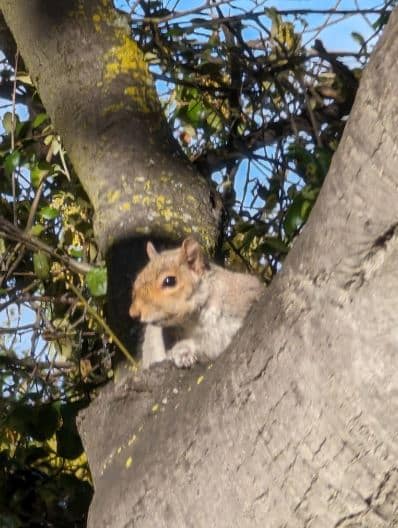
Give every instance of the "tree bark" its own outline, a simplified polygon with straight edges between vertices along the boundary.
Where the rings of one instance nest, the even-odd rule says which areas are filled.
[[[89,527],[210,527],[376,527],[392,527],[398,524],[398,312],[397,308],[398,278],[397,205],[398,201],[397,146],[398,141],[396,84],[398,79],[398,14],[395,10],[361,82],[359,92],[342,141],[309,222],[290,253],[282,271],[253,310],[234,344],[213,366],[181,371],[163,364],[116,387],[110,387],[82,414],[80,426],[96,486],[89,517]]]
[[[105,253],[116,241],[136,235],[148,235],[177,240],[187,233],[197,230],[208,247],[213,247],[218,227],[218,213],[207,182],[195,172],[171,135],[160,107],[153,81],[141,50],[131,38],[127,17],[113,8],[111,0],[71,0],[60,2],[49,0],[1,0],[0,7],[16,41],[45,107],[65,144],[74,167],[95,209],[95,232],[101,248]]]
[[[109,279],[109,322],[130,349],[134,346],[128,310],[131,280],[142,263],[143,250],[146,239],[174,242],[195,231],[211,252],[217,240],[221,213],[220,201],[209,184],[184,156],[167,125],[143,53],[132,39],[127,17],[113,8],[111,0],[70,0],[66,1],[42,0],[0,0],[0,8],[12,33],[43,103],[56,129],[60,133],[76,172],[95,210],[94,224],[96,239],[108,263]]]

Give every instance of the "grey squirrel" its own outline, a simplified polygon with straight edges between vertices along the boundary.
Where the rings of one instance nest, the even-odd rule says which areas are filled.
[[[240,328],[250,307],[262,294],[264,287],[256,277],[248,274],[231,272],[208,261],[203,249],[195,238],[188,236],[177,249],[158,252],[150,241],[147,245],[148,263],[137,276],[133,286],[132,299],[129,314],[132,318],[139,318],[146,326],[143,344],[143,368],[147,368],[153,363],[167,359],[171,359],[177,367],[191,367],[196,361],[203,362],[215,359],[228,347],[233,337]],[[167,335],[174,339],[174,344],[169,348]]]

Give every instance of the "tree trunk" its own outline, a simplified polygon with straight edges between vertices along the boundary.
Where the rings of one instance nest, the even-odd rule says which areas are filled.
[[[195,231],[211,251],[219,234],[220,203],[208,182],[196,171],[183,154],[168,128],[143,54],[136,43],[131,39],[127,16],[113,8],[111,0],[70,0],[61,2],[50,0],[0,0],[0,8],[12,33],[51,120],[62,138],[74,167],[95,211],[94,227],[97,241],[108,261],[109,277],[109,318],[114,328],[128,345],[132,346],[128,313],[131,278],[142,263],[141,258],[146,237],[161,240],[176,241]]]
[[[398,280],[397,205],[398,201],[397,144],[398,100],[395,93],[398,76],[398,14],[396,10],[363,77],[357,99],[340,146],[311,217],[279,275],[251,313],[245,327],[228,351],[209,368],[199,366],[182,372],[169,365],[161,365],[116,387],[110,387],[82,414],[80,426],[95,482],[95,494],[89,517],[89,527],[151,527],[229,527],[398,527]]]

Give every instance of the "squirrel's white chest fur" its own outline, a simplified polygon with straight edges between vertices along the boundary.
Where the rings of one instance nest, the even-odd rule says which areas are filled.
[[[148,368],[151,364],[168,359],[173,361],[179,367],[188,367],[197,362],[206,362],[216,359],[228,346],[242,325],[243,319],[222,313],[215,306],[203,309],[196,320],[180,330],[177,341],[170,349],[166,349],[162,328],[147,324],[143,346],[143,367]]]
[[[214,360],[225,350],[238,330],[241,326],[243,321],[242,317],[238,318],[222,312],[218,306],[210,306],[202,309],[198,318],[194,324],[188,325],[184,332],[184,338],[194,340],[196,347],[195,354],[198,361]]]
[[[250,307],[259,297],[262,292],[263,288],[258,279],[250,275],[230,272],[213,264],[209,271],[202,278],[200,284],[190,300],[192,311],[190,315],[176,331],[177,340],[171,348],[166,349],[161,328],[155,329],[152,325],[148,325],[144,340],[143,353],[143,365],[145,369],[153,363],[167,359],[171,360],[179,367],[190,367],[196,362],[205,362],[214,360],[227,348],[235,335],[241,327]]]
[[[260,296],[263,291],[263,287],[258,279],[251,275],[231,272],[214,264],[207,262],[202,249],[196,240],[188,237],[179,249],[166,251],[159,254],[150,243],[147,250],[150,261],[138,276],[134,284],[133,293],[133,300],[130,310],[131,317],[140,317],[141,321],[147,324],[143,345],[143,367],[147,368],[153,363],[170,358],[178,367],[189,367],[198,361],[202,362],[216,359],[228,346],[242,325],[250,307]]]

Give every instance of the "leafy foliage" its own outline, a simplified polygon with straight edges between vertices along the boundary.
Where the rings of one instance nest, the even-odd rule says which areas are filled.
[[[220,2],[191,5],[186,11],[157,0],[123,3],[130,10],[132,30],[150,62],[170,125],[190,160],[217,185],[223,199],[225,217],[223,253],[228,266],[253,270],[270,282],[309,216],[329,167],[351,108],[364,64],[395,2],[386,1],[384,6],[361,12],[374,25],[368,36],[353,32],[351,50],[328,51],[322,41],[322,31],[347,15],[335,8],[325,11],[316,28],[307,9],[280,11],[267,2]],[[8,527],[31,526],[83,526],[91,495],[90,476],[75,423],[77,411],[89,403],[93,389],[111,377],[112,333],[103,321],[106,269],[95,242],[92,223],[93,210],[33,86],[22,60],[10,46],[0,43],[5,55],[0,67],[2,94],[8,101],[1,113],[0,181],[0,525]]]
[[[355,96],[362,69],[367,60],[376,36],[388,18],[393,2],[386,2],[385,7],[362,14],[372,18],[374,26],[367,39],[354,31],[351,50],[327,51],[322,42],[322,29],[356,13],[322,5],[323,19],[318,17],[320,30],[310,27],[311,15],[305,5],[300,9],[278,10],[267,2],[217,2],[216,6],[191,2],[189,10],[174,11],[161,1],[134,3],[132,23],[133,31],[153,66],[153,72],[162,89],[165,108],[176,135],[189,157],[201,170],[214,177],[223,196],[226,215],[225,238],[225,253],[230,262],[240,260],[243,267],[252,267],[250,261],[258,262],[254,267],[268,282],[278,269],[293,240],[304,224],[314,203],[340,139]]]

